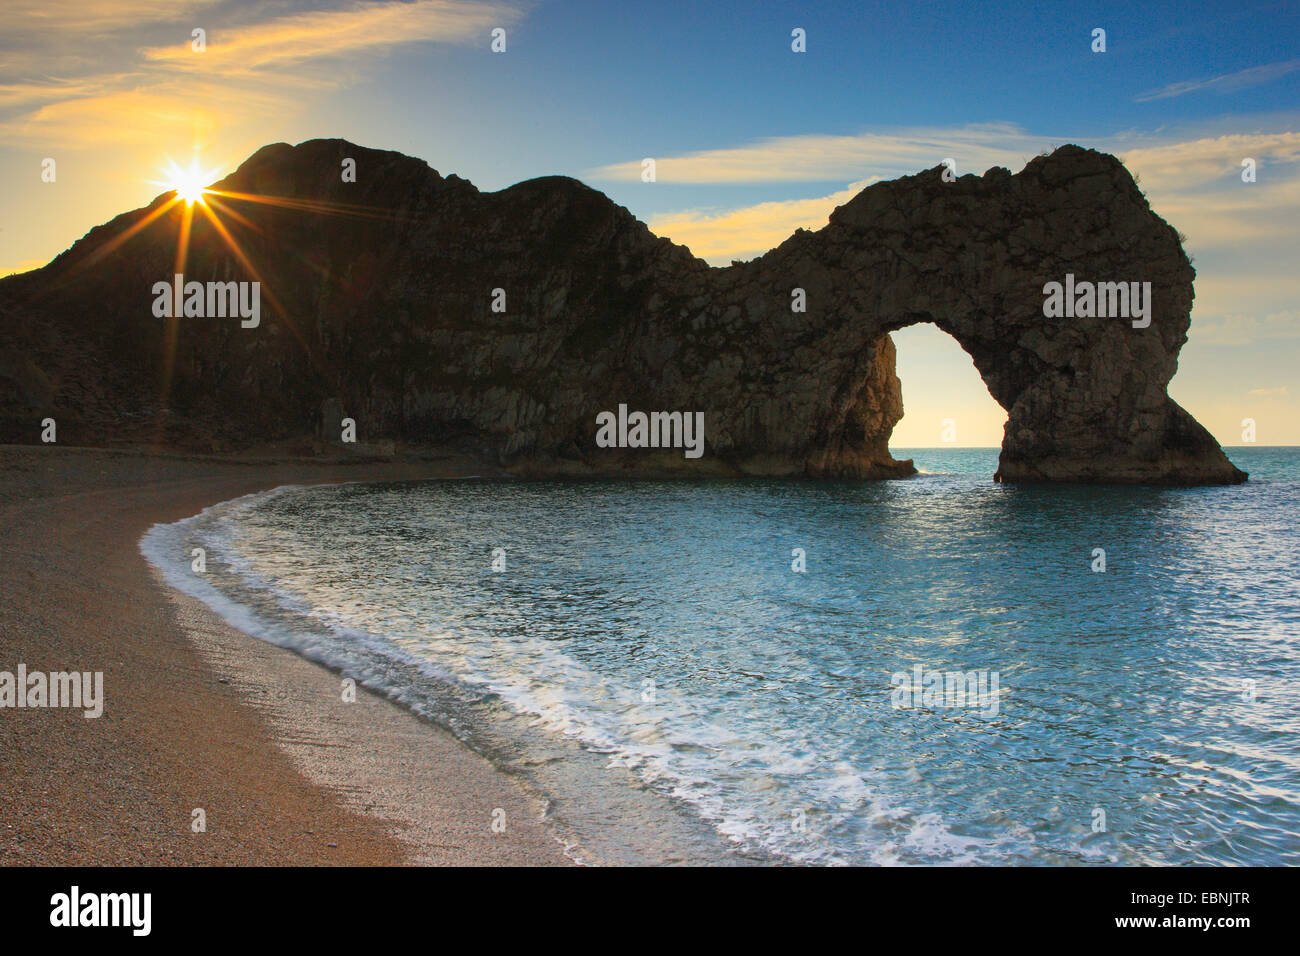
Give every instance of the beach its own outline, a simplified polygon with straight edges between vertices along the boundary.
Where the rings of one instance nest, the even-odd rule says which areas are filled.
[[[1257,478],[1241,487],[1195,489],[1002,486],[990,481],[998,449],[910,449],[926,474],[900,482],[672,481],[515,481],[468,460],[313,462],[269,449],[242,458],[2,446],[0,463],[0,864],[467,865],[1274,865],[1294,862],[1298,812],[1290,698],[1300,661],[1284,622],[1295,619],[1293,529],[1300,451],[1264,448],[1233,451]],[[88,699],[52,706],[57,674],[103,675]],[[15,705],[13,675],[48,675],[49,698]],[[1241,527],[1255,529],[1250,550],[1230,546]],[[191,575],[193,547],[207,551],[202,577]]]
[[[235,630],[198,602],[165,586],[139,551],[139,537],[155,523],[178,521],[218,502],[287,484],[425,479],[485,472],[466,461],[324,463],[276,456],[236,459],[116,450],[5,446],[0,447],[0,670],[103,672],[103,715],[90,720],[76,708],[8,708],[0,713],[0,865],[495,865],[562,865],[572,862],[544,818],[541,797],[440,728],[359,687],[354,704],[343,700],[339,674]]]

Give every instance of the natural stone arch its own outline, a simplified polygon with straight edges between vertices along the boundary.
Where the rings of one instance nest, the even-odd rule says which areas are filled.
[[[927,321],[953,336],[969,355],[994,399],[1009,412],[997,476],[1001,480],[1133,481],[1215,483],[1243,480],[1208,433],[1165,392],[1190,322],[1194,273],[1174,230],[1155,214],[1123,165],[1111,156],[1071,146],[1031,161],[1018,176],[999,168],[945,182],[941,168],[870,187],[833,213],[828,226],[817,232],[800,231],[764,257],[701,276],[702,318],[686,334],[682,352],[715,350],[706,378],[715,449],[745,470],[823,475],[890,475],[900,470],[887,453],[888,437],[902,412],[888,331]],[[1151,326],[1137,329],[1127,317],[1052,319],[1043,316],[1044,283],[1064,280],[1068,272],[1078,280],[1151,282]],[[737,346],[761,357],[762,380],[728,379],[728,362]],[[807,292],[808,313],[791,315],[787,302],[795,285]],[[703,400],[704,395],[686,386],[662,397],[669,401]]]
[[[61,440],[81,444],[136,440],[227,447],[337,433],[339,414],[353,418],[367,447],[385,440],[464,449],[522,473],[666,473],[889,477],[911,472],[888,455],[888,438],[902,411],[888,330],[930,321],[957,339],[1008,416],[998,471],[1000,479],[1219,483],[1243,480],[1210,435],[1165,393],[1189,324],[1194,274],[1174,230],[1154,213],[1124,167],[1113,157],[1070,145],[1032,161],[1017,176],[999,168],[945,182],[941,168],[866,188],[816,232],[801,231],[759,259],[716,269],[649,229],[602,194],[572,179],[548,176],[487,194],[416,159],[334,139],[264,147],[213,189],[242,219],[230,219],[242,251],[238,258],[205,216],[193,217],[184,276],[197,282],[260,278],[267,292],[261,325],[248,331],[219,320],[162,322],[149,311],[146,290],[174,272],[185,208],[168,195],[99,227],[41,270],[0,280],[0,439],[34,442],[33,422],[56,416]],[[625,402],[632,409],[704,412],[707,453],[694,461],[677,452],[597,449],[596,416]],[[1042,286],[1069,273],[1085,280],[1151,282],[1154,306],[1150,328],[1134,329],[1128,320],[1044,318]],[[366,174],[347,184],[335,172],[351,157]],[[791,311],[791,289],[806,290],[807,312]],[[509,295],[506,312],[489,308],[498,287]]]

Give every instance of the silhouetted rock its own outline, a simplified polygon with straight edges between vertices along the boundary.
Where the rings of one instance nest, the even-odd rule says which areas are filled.
[[[385,441],[471,450],[527,474],[656,472],[885,477],[913,472],[888,454],[888,438],[903,409],[888,331],[930,321],[956,337],[1009,415],[998,474],[1001,479],[1223,483],[1243,480],[1211,436],[1165,393],[1189,324],[1194,273],[1174,230],[1154,213],[1124,167],[1113,157],[1070,145],[1033,161],[1017,176],[1001,168],[945,183],[941,168],[866,188],[817,233],[802,230],[756,261],[715,269],[648,229],[625,209],[573,179],[547,176],[491,194],[400,154],[320,140],[264,147],[215,188],[212,206],[243,254],[236,254],[196,205],[183,271],[175,268],[185,206],[175,203],[120,246],[112,242],[171,202],[171,194],[95,229],[44,269],[0,281],[0,428],[5,441],[38,441],[43,416],[56,418],[62,444],[151,441],[209,449],[299,438],[336,443],[334,417],[354,419],[358,443],[386,448]],[[676,451],[597,448],[595,415],[623,403],[633,410],[704,411],[707,452],[695,461]],[[231,318],[158,319],[152,287],[178,271],[189,281],[262,281],[261,323],[252,329]],[[1135,329],[1126,317],[1045,319],[1043,286],[1070,273],[1082,281],[1151,282],[1151,326]],[[357,160],[357,182],[341,181],[343,158]],[[806,291],[807,312],[791,311],[794,288]],[[505,312],[491,310],[496,288],[505,292]]]

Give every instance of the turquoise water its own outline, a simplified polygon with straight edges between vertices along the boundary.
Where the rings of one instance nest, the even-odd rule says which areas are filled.
[[[480,480],[289,489],[221,505],[188,522],[153,529],[142,546],[175,584],[203,598],[244,629],[329,663],[452,729],[548,795],[553,822],[594,858],[614,861],[1049,864],[1300,864],[1300,540],[1300,449],[1231,449],[1230,457],[1253,476],[1243,487],[1196,489],[994,485],[995,449],[896,450],[924,472],[914,479],[881,483],[772,481],[518,483]],[[978,695],[899,699],[900,676],[983,674]],[[189,574],[189,547],[208,548],[208,575]],[[505,570],[492,570],[496,548],[504,549]],[[806,572],[791,568],[802,548]]]

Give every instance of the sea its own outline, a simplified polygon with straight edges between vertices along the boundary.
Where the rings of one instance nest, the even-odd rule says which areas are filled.
[[[1229,457],[1252,476],[1244,486],[1197,488],[994,484],[997,449],[893,449],[921,470],[910,479],[875,482],[755,479],[518,481],[483,478],[275,488],[148,531],[140,548],[166,579],[248,633],[329,666],[448,730],[528,786],[576,859],[594,863],[890,865],[1296,865],[1300,855],[1300,448],[1230,448]],[[193,548],[204,548],[205,572],[193,571]]]

